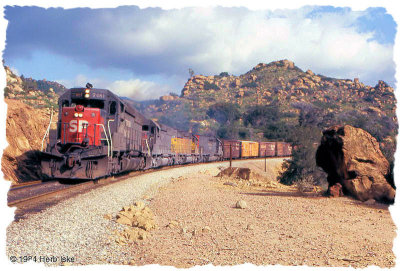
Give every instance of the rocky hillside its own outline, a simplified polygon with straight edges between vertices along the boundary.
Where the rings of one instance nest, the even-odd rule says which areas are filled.
[[[189,129],[201,133],[216,133],[221,136],[251,139],[257,139],[266,138],[270,139],[282,137],[272,131],[286,129],[287,125],[296,125],[300,122],[307,122],[324,128],[341,123],[351,124],[357,127],[377,130],[381,126],[373,128],[376,123],[383,125],[388,129],[383,133],[368,131],[382,141],[389,136],[394,136],[397,131],[397,120],[395,114],[396,104],[394,89],[381,80],[374,86],[365,85],[357,79],[337,79],[315,74],[310,70],[304,72],[292,62],[287,60],[282,60],[267,64],[261,63],[243,75],[235,76],[223,72],[219,75],[210,76],[194,75],[187,82],[183,88],[180,97],[167,95],[151,103],[142,104],[141,109],[144,113],[165,123],[183,129]],[[373,118],[374,124],[367,123]],[[231,126],[236,127],[234,132]]]
[[[2,169],[5,179],[15,182],[20,182],[26,180],[32,180],[40,178],[38,168],[39,167],[37,150],[40,150],[43,136],[49,123],[50,115],[50,110],[45,108],[39,109],[28,105],[20,101],[8,99],[4,99],[7,104],[6,135],[8,144],[7,148],[4,150],[2,160]]]
[[[45,80],[35,80],[31,78],[26,78],[15,75],[8,66],[4,66],[6,72],[6,76],[7,84],[4,90],[4,97],[8,99],[12,99],[21,101],[26,104],[33,106],[35,108],[48,108],[52,107],[56,109],[58,100],[59,94],[63,92],[66,88],[59,83]]]

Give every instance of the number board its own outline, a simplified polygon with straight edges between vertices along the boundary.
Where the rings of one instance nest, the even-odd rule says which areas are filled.
[[[100,99],[105,99],[105,97],[104,93],[95,92],[91,91],[90,96],[91,98]]]

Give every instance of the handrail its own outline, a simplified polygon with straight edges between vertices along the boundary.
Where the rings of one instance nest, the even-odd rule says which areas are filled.
[[[49,123],[48,128],[47,128],[44,136],[42,140],[41,148],[41,152],[43,152],[44,142],[46,138],[49,133],[52,121],[53,115],[54,112],[52,106],[51,109],[51,114]]]
[[[145,141],[147,146],[148,154],[150,156],[151,156],[150,149],[147,138]]]
[[[106,137],[108,150],[107,148],[107,156],[110,157],[110,142],[108,138],[106,130],[103,124],[96,124],[99,125],[103,128],[103,130]]]
[[[96,126],[98,125],[101,127],[102,127],[105,137],[106,138],[104,138],[100,136],[100,140],[106,140],[107,144],[107,156],[109,157],[111,156],[110,141],[110,140],[108,136],[107,131],[104,125],[102,124],[92,124]],[[50,121],[49,125],[44,136],[42,140],[42,144],[41,151],[43,151],[44,147],[44,143],[46,139],[49,134],[50,129],[52,124],[62,123],[60,121]],[[52,120],[52,118],[50,119]]]
[[[115,119],[109,119],[107,123],[109,133],[110,137],[110,141],[111,145],[110,143],[111,148],[110,155],[112,158],[113,150],[112,135],[111,136],[110,123],[111,121],[115,121]]]

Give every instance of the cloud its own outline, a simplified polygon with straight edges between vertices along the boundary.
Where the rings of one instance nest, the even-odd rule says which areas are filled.
[[[157,98],[161,95],[169,93],[169,88],[166,86],[160,85],[153,82],[143,81],[136,79],[130,80],[120,80],[112,82],[107,88],[114,90],[118,95],[128,97],[134,100],[139,101],[148,100]]]
[[[260,62],[268,62],[283,59],[289,59],[302,69],[311,69],[315,72],[335,77],[346,78],[358,77],[363,81],[371,84],[381,79],[394,83],[393,43],[386,37],[382,43],[378,38],[385,34],[380,26],[376,31],[366,18],[370,18],[376,9],[355,12],[347,8],[334,8],[306,7],[294,10],[258,11],[251,11],[245,8],[189,8],[170,10],[155,8],[140,9],[132,6],[112,9],[46,9],[31,7],[6,7],[6,17],[9,21],[5,58],[27,57],[38,49],[73,58],[77,62],[82,62],[95,68],[114,68],[128,70],[140,76],[157,75],[186,77],[189,66],[198,74],[218,74],[223,71],[238,75],[247,71]],[[393,21],[391,16],[378,9],[382,18]],[[375,16],[372,22],[376,23],[379,18]],[[136,85],[133,80],[129,84]]]
[[[82,74],[78,74],[73,80],[60,79],[56,81],[62,84],[68,88],[77,87],[84,87],[88,81],[96,88],[103,88],[111,90],[119,96],[128,97],[136,101],[141,101],[146,100],[157,99],[160,95],[164,95],[170,93],[170,89],[167,85],[159,84],[149,81],[143,81],[139,79],[109,81],[99,78],[89,78]]]

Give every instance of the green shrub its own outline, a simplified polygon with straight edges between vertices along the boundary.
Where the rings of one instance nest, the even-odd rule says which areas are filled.
[[[205,81],[204,85],[204,89],[207,90],[213,89],[214,90],[220,90],[220,89],[215,83],[211,83],[207,81]]]
[[[316,151],[318,147],[321,136],[321,132],[318,128],[310,126],[297,126],[294,133],[292,135],[292,141],[294,146],[291,159],[285,162],[283,166],[284,170],[278,178],[281,183],[290,185],[308,179],[308,183],[311,179],[314,185],[319,185],[326,181],[326,174],[322,170],[317,167],[315,157]]]

